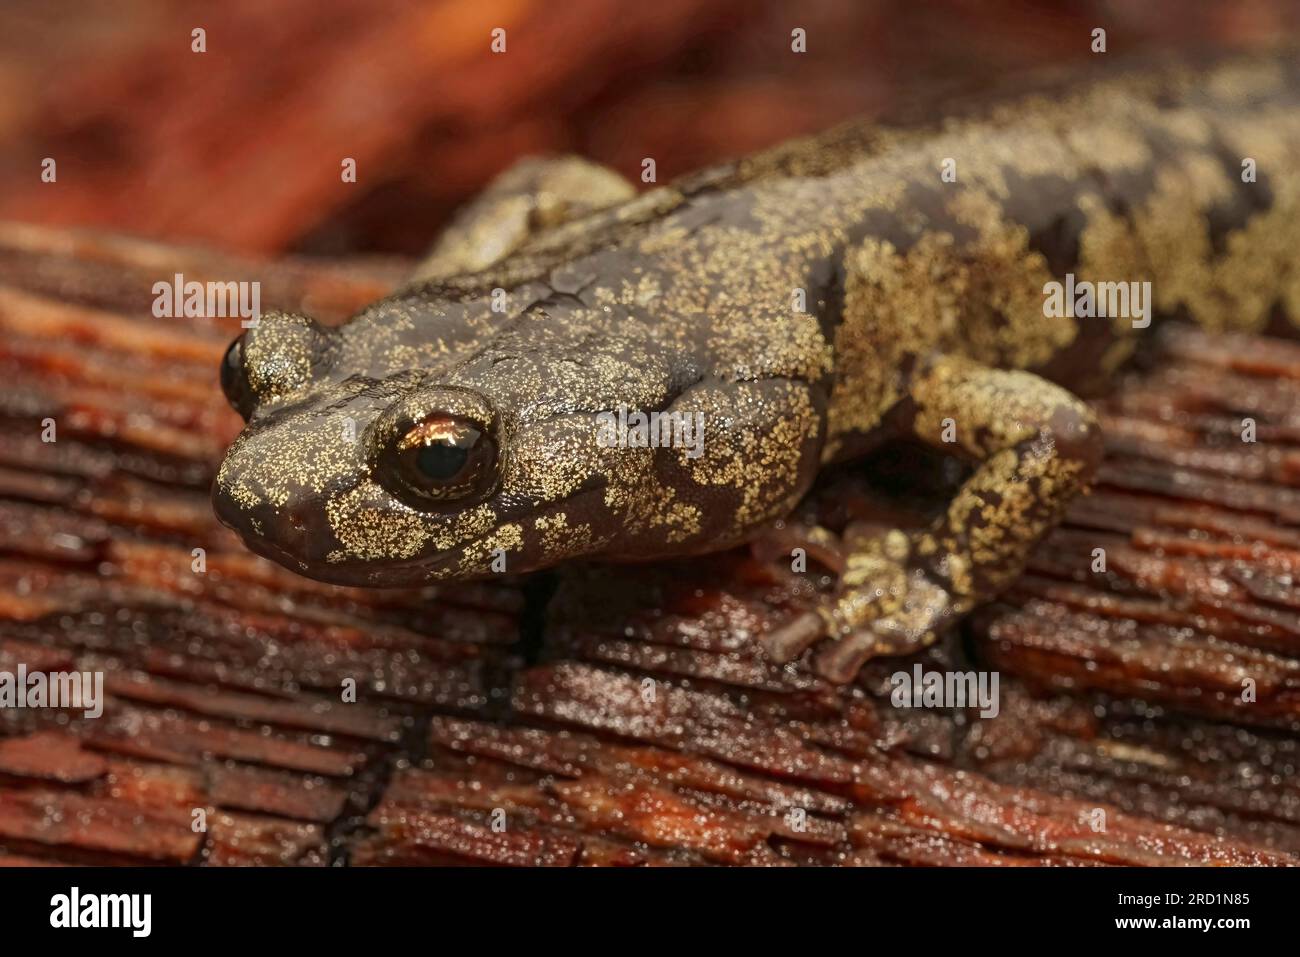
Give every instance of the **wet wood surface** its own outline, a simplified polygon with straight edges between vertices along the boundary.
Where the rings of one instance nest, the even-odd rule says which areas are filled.
[[[378,593],[311,583],[249,554],[212,517],[206,493],[214,465],[240,423],[222,399],[214,371],[238,320],[156,319],[149,310],[152,282],[171,277],[261,280],[264,307],[302,308],[336,320],[397,282],[409,263],[385,260],[263,262],[126,240],[7,224],[0,234],[0,669],[104,671],[107,700],[102,718],[48,710],[0,709],[0,863],[387,865],[442,863],[547,864],[1291,864],[1300,860],[1300,792],[1296,774],[1300,703],[1300,346],[1272,339],[1211,339],[1185,329],[1166,337],[1150,363],[1101,404],[1109,451],[1097,491],[1076,505],[1005,600],[917,658],[876,662],[847,690],[825,684],[802,661],[781,668],[766,659],[756,638],[788,617],[808,583],[761,549],[675,564],[573,571],[546,589],[517,580]],[[986,720],[969,709],[899,709],[890,702],[890,675],[913,665],[999,672],[1000,714]],[[795,519],[817,517],[846,533],[868,517],[861,469],[831,476]],[[1240,441],[1245,417],[1256,420],[1258,442]],[[1106,572],[1091,570],[1097,547],[1106,549]],[[57,441],[41,441],[46,419],[55,422]]]

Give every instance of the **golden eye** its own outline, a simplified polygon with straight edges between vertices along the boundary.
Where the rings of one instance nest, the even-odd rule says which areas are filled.
[[[455,416],[433,415],[410,427],[381,458],[380,474],[394,480],[396,488],[390,489],[401,497],[416,499],[410,504],[453,501],[484,495],[494,484],[497,453],[496,443],[489,434],[476,423]]]

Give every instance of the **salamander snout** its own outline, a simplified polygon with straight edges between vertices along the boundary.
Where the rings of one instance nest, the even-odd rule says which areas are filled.
[[[220,521],[238,533],[252,551],[299,571],[308,566],[317,567],[326,565],[330,554],[341,547],[321,509],[302,505],[276,506],[269,503],[243,503],[219,491],[213,497],[214,508]]]

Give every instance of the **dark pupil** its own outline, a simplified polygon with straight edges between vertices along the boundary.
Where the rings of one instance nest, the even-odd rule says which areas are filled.
[[[453,478],[462,470],[468,460],[469,449],[438,443],[420,447],[416,459],[417,468],[428,478],[441,481]]]
[[[242,337],[233,341],[223,359],[220,370],[220,380],[223,391],[231,405],[246,419],[251,411],[249,401],[251,397],[246,386],[242,364]]]

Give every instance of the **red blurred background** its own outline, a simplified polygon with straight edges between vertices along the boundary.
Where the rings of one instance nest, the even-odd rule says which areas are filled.
[[[1012,72],[1089,57],[1092,28],[1107,29],[1109,57],[1170,48],[1256,45],[1296,32],[1300,7],[1294,0],[1151,0],[1056,2],[1049,0],[806,0],[796,3],[771,0],[247,0],[54,4],[41,0],[6,0],[0,20],[0,218],[109,228],[160,239],[204,242],[252,253],[420,252],[454,208],[521,154],[571,151],[605,162],[636,179],[643,157],[655,157],[661,179],[859,114],[875,114],[910,92],[955,81],[977,85]],[[807,30],[807,54],[791,53],[790,32],[797,26]],[[491,30],[507,29],[506,53],[490,52]],[[57,183],[41,183],[41,161],[57,159]],[[357,160],[358,182],[341,182],[342,158]],[[191,30],[205,29],[207,52],[191,51]]]

